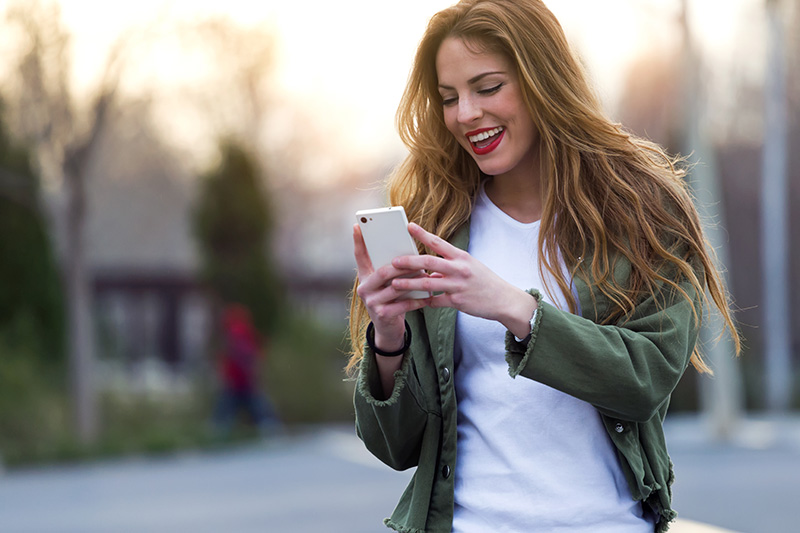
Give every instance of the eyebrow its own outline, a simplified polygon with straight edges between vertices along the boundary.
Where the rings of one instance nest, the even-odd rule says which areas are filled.
[[[473,84],[488,76],[498,74],[507,74],[503,71],[491,71],[489,72],[482,73],[473,77],[468,80],[468,84],[472,85]],[[443,84],[439,84],[439,88],[451,90],[455,88]]]

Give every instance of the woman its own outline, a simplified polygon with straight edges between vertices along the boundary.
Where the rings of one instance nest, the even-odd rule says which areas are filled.
[[[605,117],[555,18],[539,0],[465,0],[433,16],[421,41],[398,115],[401,136],[411,152],[389,181],[391,205],[404,205],[411,221],[409,230],[428,254],[398,258],[378,270],[373,269],[357,226],[353,231],[358,277],[351,307],[352,371],[357,371],[356,430],[370,451],[393,469],[418,468],[387,525],[402,532],[567,531],[574,533],[665,531],[676,513],[671,509],[672,466],[666,451],[662,425],[671,394],[689,363],[701,372],[708,371],[695,347],[707,292],[733,332],[727,297],[704,240],[698,218],[675,160],[653,144],[633,137]],[[429,291],[434,296],[413,301],[402,296],[409,290]]]

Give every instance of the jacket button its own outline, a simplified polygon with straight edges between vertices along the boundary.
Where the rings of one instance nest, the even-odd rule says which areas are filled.
[[[621,422],[617,422],[614,428],[617,433],[622,433],[624,430],[624,426]]]
[[[442,475],[444,479],[448,479],[451,473],[451,470],[449,466],[445,464],[442,468]]]
[[[451,374],[449,368],[445,367],[442,371],[441,373],[442,379],[443,379],[445,383],[449,382],[450,376]]]

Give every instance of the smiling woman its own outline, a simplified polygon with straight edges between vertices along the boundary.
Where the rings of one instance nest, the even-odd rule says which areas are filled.
[[[352,370],[358,375],[355,402],[357,432],[371,452],[394,469],[418,468],[387,525],[399,531],[464,533],[497,529],[534,532],[561,529],[576,533],[664,532],[676,515],[671,506],[672,469],[661,428],[672,392],[690,363],[700,372],[708,370],[695,347],[704,306],[716,306],[732,330],[726,292],[710,254],[678,160],[650,142],[632,136],[606,116],[556,18],[540,0],[464,0],[432,17],[420,43],[396,118],[409,154],[387,183],[390,203],[406,208],[410,234],[427,254],[397,257],[387,266],[373,265],[357,226],[353,233],[358,276],[351,305]],[[409,290],[432,294],[428,298],[409,298]]]
[[[479,44],[451,36],[441,43],[436,58],[436,67],[445,124],[452,135],[473,158],[483,174],[495,177],[488,183],[494,193],[486,191],[498,202],[498,191],[490,185],[499,182],[523,184],[517,190],[530,189],[531,181],[538,183],[538,134],[536,126],[526,108],[523,93],[515,67],[504,54],[488,53]],[[533,209],[526,218],[530,222],[540,219],[540,209]]]

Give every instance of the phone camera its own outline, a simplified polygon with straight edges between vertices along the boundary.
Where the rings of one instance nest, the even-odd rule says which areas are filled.
[[[365,217],[361,217],[361,222],[363,223],[367,223],[367,218]]]

